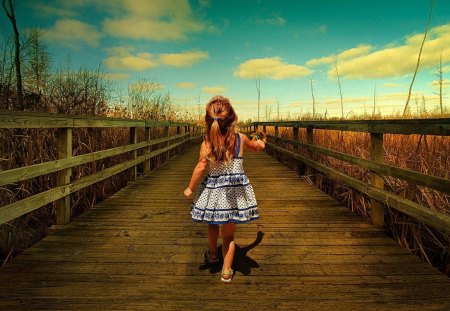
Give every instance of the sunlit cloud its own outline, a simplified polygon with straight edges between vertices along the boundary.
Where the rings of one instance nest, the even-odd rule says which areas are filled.
[[[196,63],[202,60],[208,59],[210,55],[206,52],[200,51],[193,51],[191,52],[186,52],[175,54],[177,53],[165,54],[161,54],[160,59],[161,63],[168,66],[179,67],[192,67]]]
[[[342,78],[353,79],[363,79],[393,77],[397,77],[412,74],[415,68],[420,47],[423,38],[423,34],[415,34],[406,38],[404,44],[395,46],[390,46],[380,50],[372,51],[374,48],[366,49],[367,54],[359,55],[356,53],[347,58],[337,57],[339,73]],[[423,49],[421,60],[421,69],[435,67],[439,64],[441,55],[443,64],[450,62],[450,24],[440,26],[436,27],[430,32]],[[329,56],[325,58],[311,60],[306,64],[310,66],[329,63]],[[335,76],[335,70],[331,67],[328,72],[328,77],[333,80]],[[351,52],[353,49],[344,51],[340,54]]]
[[[203,59],[208,59],[208,53],[200,51],[175,53],[169,54],[155,54],[146,52],[136,53],[133,48],[127,47],[114,47],[105,50],[111,55],[104,59],[104,63],[108,69],[113,70],[125,70],[125,69],[137,71],[141,71],[163,66],[172,67],[190,67]]]
[[[191,89],[196,87],[196,84],[191,82],[178,82],[180,83],[176,83],[176,86],[183,89]]]
[[[429,84],[432,88],[437,89],[439,89],[440,85],[440,84],[439,80],[434,80]],[[442,82],[442,88],[445,89],[449,88],[450,86],[450,80],[446,79],[443,79]]]
[[[309,75],[313,73],[313,71],[306,67],[293,64],[289,64],[285,62],[279,57],[274,57],[270,58],[252,59],[240,64],[238,68],[234,73],[234,75],[240,78],[245,79],[253,79],[256,77],[261,77],[278,80],[302,77]]]
[[[338,62],[345,60],[366,55],[374,48],[370,45],[359,45],[359,46],[344,51],[336,55],[331,55],[319,58],[312,59],[307,62],[306,65],[309,66],[316,66],[324,64],[332,64],[335,58]]]
[[[225,88],[221,86],[212,86],[210,87],[204,87],[201,89],[203,93],[204,92],[213,95],[215,95],[223,93],[225,90]]]
[[[385,83],[384,82],[383,87],[389,88],[392,88],[404,86],[404,84],[391,82],[387,82],[389,83]]]
[[[87,44],[92,47],[98,47],[101,37],[101,33],[93,26],[83,22],[73,19],[62,19],[55,22],[53,27],[45,30],[44,38],[49,41],[52,42],[69,46],[75,48],[81,43]]]
[[[104,19],[103,23],[104,31],[108,34],[114,37],[120,37],[134,39],[143,39],[160,41],[173,40],[182,40],[187,39],[190,34],[203,32],[211,29],[208,23],[194,13],[188,0],[169,1],[163,0],[142,1],[134,0],[129,0],[122,3],[122,14],[112,17]]]
[[[442,72],[445,73],[449,73],[450,71],[450,66],[443,66],[442,68]]]
[[[153,54],[149,53],[139,53],[135,55],[129,54],[125,54],[113,55],[106,58],[103,61],[107,68],[113,70],[128,70],[141,71],[157,67],[159,65]]]

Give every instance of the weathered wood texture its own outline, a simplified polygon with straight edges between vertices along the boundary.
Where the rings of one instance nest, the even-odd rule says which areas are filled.
[[[187,123],[175,123],[163,121],[143,120],[136,120],[112,118],[93,116],[69,115],[62,114],[44,113],[5,110],[0,108],[0,128],[69,128],[92,127],[143,127],[152,127],[175,126],[177,125],[184,126],[190,125]]]
[[[359,120],[327,121],[306,121],[266,122],[254,122],[253,125],[268,126],[293,127],[316,129],[323,129],[349,131],[376,133],[409,134],[440,135],[450,136],[450,118],[439,118],[437,119],[405,119],[383,120]]]
[[[234,264],[235,274],[232,284],[223,284],[219,279],[219,268],[206,266],[202,262],[202,253],[207,247],[207,225],[192,223],[189,216],[190,200],[183,199],[182,192],[188,183],[198,155],[198,145],[125,188],[65,226],[55,227],[50,235],[20,255],[0,271],[0,309],[104,310],[372,310],[450,310],[450,282],[446,277],[397,245],[381,231],[352,214],[344,207],[314,187],[303,183],[298,175],[263,153],[245,155],[245,168],[257,196],[261,217],[260,221],[237,226],[236,241],[238,246]]]

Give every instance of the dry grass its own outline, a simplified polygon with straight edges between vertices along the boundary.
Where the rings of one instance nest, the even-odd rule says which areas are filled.
[[[441,136],[411,135],[402,135],[386,134],[384,145],[385,162],[389,164],[423,173],[448,179],[450,171],[450,138]],[[428,262],[434,265],[444,272],[448,273],[449,247],[449,237],[393,209],[388,209],[386,217],[386,224],[388,231],[397,242]],[[328,149],[368,159],[370,155],[370,135],[366,133],[351,132],[328,130],[314,130],[314,144]],[[406,182],[392,177],[385,177],[385,189],[386,189],[427,207],[445,214],[450,215],[450,195],[425,187],[410,185]],[[371,216],[370,203],[367,197],[342,183],[330,180],[318,172],[303,176],[305,180],[313,184],[345,204],[354,212],[359,214],[369,220]],[[361,167],[323,155],[315,155],[315,159],[324,164],[365,182],[369,183],[369,172]],[[280,155],[275,156],[292,168],[299,170],[305,173],[305,169],[292,161]],[[292,128],[279,127],[279,135],[284,138],[293,139],[293,134]],[[306,130],[302,128],[299,132],[299,140],[306,143]],[[274,135],[274,127],[267,127],[268,134]],[[285,143],[282,147],[292,150],[292,145]],[[301,149],[300,153],[307,156],[307,152]]]

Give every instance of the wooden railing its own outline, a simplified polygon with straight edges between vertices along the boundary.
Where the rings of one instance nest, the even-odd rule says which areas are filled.
[[[36,113],[17,111],[0,110],[0,129],[11,129],[32,128],[47,129],[52,128],[57,130],[58,155],[57,160],[12,169],[0,172],[0,187],[51,173],[57,173],[56,187],[15,202],[0,208],[0,225],[39,208],[49,203],[56,201],[56,224],[64,224],[69,222],[71,213],[70,200],[70,194],[126,170],[131,169],[131,179],[137,179],[137,168],[139,164],[144,163],[144,172],[151,170],[149,160],[160,154],[168,159],[170,150],[178,150],[183,146],[201,137],[203,128],[186,123],[177,123],[153,121],[146,121],[54,114]],[[130,144],[100,151],[74,156],[72,152],[72,130],[78,128],[129,128],[130,138]],[[91,162],[123,154],[132,154],[126,161],[84,177],[71,181],[72,168]],[[164,137],[155,139],[151,139],[151,131],[154,127],[163,129]],[[137,128],[145,128],[145,141],[138,142]],[[176,128],[176,135],[169,136],[169,128]],[[157,146],[152,151],[151,146]],[[137,156],[140,149],[142,154]],[[159,147],[160,143],[164,147]]]
[[[412,134],[450,136],[450,119],[421,119],[419,120],[390,120],[344,121],[255,122],[244,129],[248,132],[255,132],[259,130],[266,132],[269,127],[273,127],[273,135],[268,135],[268,141],[266,145],[277,152],[301,162],[330,178],[347,184],[370,198],[372,211],[372,222],[379,227],[384,225],[385,206],[395,209],[416,219],[450,236],[450,217],[407,199],[384,189],[383,176],[389,176],[396,177],[414,185],[425,186],[442,192],[446,194],[450,194],[450,180],[402,168],[384,163],[383,146],[384,134]],[[316,129],[361,132],[370,133],[370,159],[365,159],[314,145],[314,133]],[[328,156],[367,169],[370,173],[370,184],[346,174],[336,169],[327,166],[314,159],[317,154]],[[292,129],[293,139],[280,138],[279,127]],[[299,141],[299,131],[302,128],[306,129],[306,141]],[[307,155],[298,154],[302,148],[307,151]],[[282,144],[290,146],[290,150],[279,146]]]

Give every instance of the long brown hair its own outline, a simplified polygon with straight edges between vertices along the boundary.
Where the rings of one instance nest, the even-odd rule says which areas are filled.
[[[207,158],[212,161],[221,161],[230,162],[236,152],[237,144],[235,130],[235,124],[237,120],[237,116],[228,98],[221,96],[213,96],[206,106],[205,120],[207,128],[205,140],[209,145],[209,151],[207,155]]]

